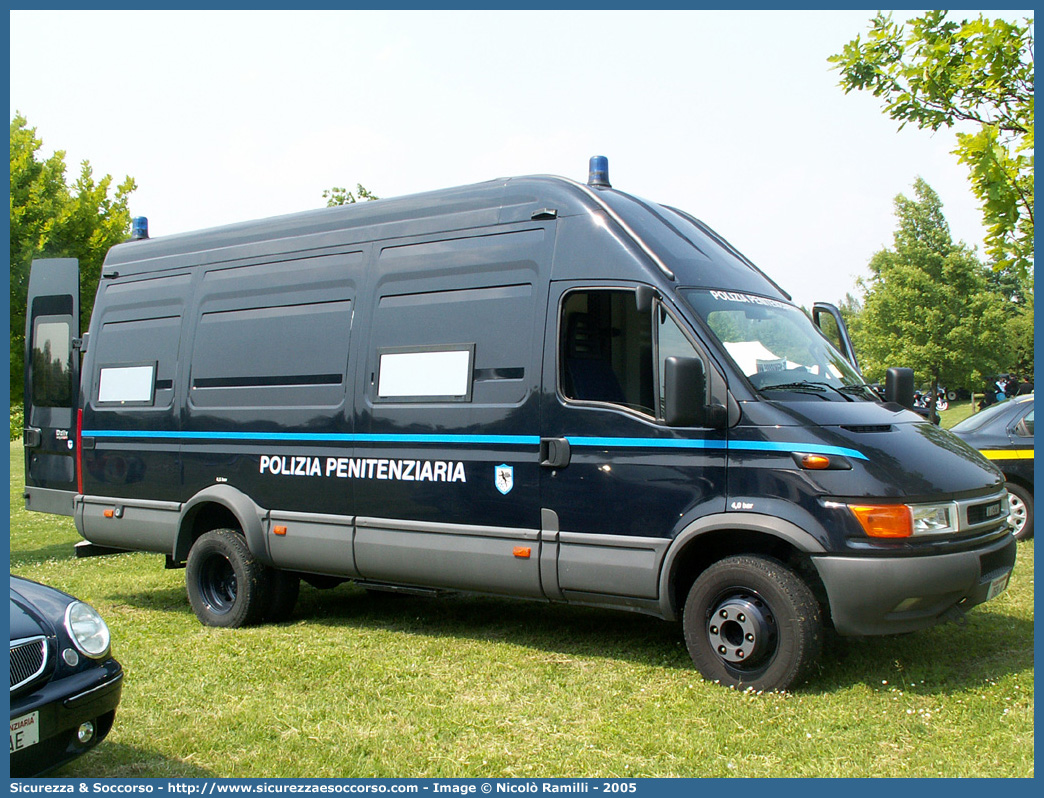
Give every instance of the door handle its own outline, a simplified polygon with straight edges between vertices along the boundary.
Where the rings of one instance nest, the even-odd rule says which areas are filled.
[[[540,442],[540,464],[542,467],[555,468],[561,468],[567,466],[570,461],[570,446],[567,438],[542,438]]]
[[[25,448],[38,448],[42,443],[42,430],[38,428],[28,427],[23,427],[23,440]]]

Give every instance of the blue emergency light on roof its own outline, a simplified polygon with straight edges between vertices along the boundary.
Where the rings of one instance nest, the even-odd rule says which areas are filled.
[[[142,216],[132,218],[131,240],[141,240],[149,238],[148,229],[148,222],[147,218]]]
[[[611,188],[608,173],[608,159],[604,156],[591,156],[589,164],[589,172],[588,185],[597,188]]]

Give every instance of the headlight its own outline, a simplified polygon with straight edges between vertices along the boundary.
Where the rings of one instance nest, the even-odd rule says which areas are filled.
[[[948,503],[939,505],[912,505],[898,504],[876,505],[848,505],[849,509],[857,519],[867,536],[877,538],[902,538],[952,533],[957,531],[955,505]]]
[[[77,649],[86,656],[96,659],[100,659],[108,653],[110,645],[110,632],[105,622],[94,608],[82,602],[77,601],[68,606],[65,616],[65,626]]]
[[[934,506],[924,505],[914,505],[910,506],[913,516],[913,534],[918,535],[951,533],[956,531],[954,505],[947,504]]]

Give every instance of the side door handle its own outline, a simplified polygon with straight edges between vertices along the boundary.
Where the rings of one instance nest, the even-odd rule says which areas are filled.
[[[570,461],[570,446],[567,438],[542,438],[540,442],[540,466],[550,468],[561,468],[567,466]]]

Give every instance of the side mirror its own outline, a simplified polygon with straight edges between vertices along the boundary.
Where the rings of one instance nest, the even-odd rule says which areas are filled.
[[[893,367],[886,370],[885,395],[885,401],[896,403],[907,408],[912,408],[914,404],[914,371],[909,368],[897,368]]]
[[[650,286],[642,284],[636,287],[636,309],[640,312],[645,312],[651,309],[653,302],[657,295],[656,290]]]
[[[706,389],[706,377],[704,363],[698,358],[672,357],[665,359],[664,380],[665,402],[664,413],[666,423],[670,426],[705,426],[707,421],[707,407],[705,403]]]
[[[822,302],[814,302],[812,310],[812,319],[814,324],[851,364],[859,372],[859,367],[854,347],[846,324],[838,308],[830,303]]]

